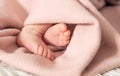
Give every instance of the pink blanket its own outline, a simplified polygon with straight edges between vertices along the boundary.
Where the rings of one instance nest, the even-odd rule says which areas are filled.
[[[99,11],[93,6],[89,0],[38,0],[6,0],[0,0],[0,60],[8,64],[24,71],[29,72],[36,75],[43,76],[94,76],[99,73],[103,73],[104,72],[120,66],[120,30],[120,21],[119,23],[120,17],[120,6],[116,6],[107,8],[104,8],[100,11],[104,14],[102,16]],[[58,23],[61,22],[78,25],[75,30],[73,34],[74,38],[78,37],[75,35],[77,31],[80,30],[79,36],[80,34],[80,36],[79,40],[80,44],[76,43],[75,44],[81,46],[78,48],[74,47],[76,46],[70,47],[73,43],[74,43],[72,38],[70,43],[67,47],[67,50],[61,56],[57,57],[54,61],[50,61],[46,59],[31,53],[24,47],[20,47],[17,45],[16,38],[22,28],[24,24],[31,24],[52,23]],[[111,17],[115,12],[116,10],[116,14],[111,18]],[[113,7],[114,11],[110,11]],[[103,17],[105,16],[108,20],[108,21]],[[80,27],[80,29],[77,29],[77,27]],[[111,12],[106,12],[109,11]],[[56,55],[58,54],[57,52]]]

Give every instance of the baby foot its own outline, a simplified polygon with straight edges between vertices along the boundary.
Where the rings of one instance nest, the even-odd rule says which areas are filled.
[[[57,46],[65,46],[69,43],[70,39],[70,30],[68,29],[66,24],[60,23],[61,24],[57,24],[55,25],[50,27],[46,32],[44,36],[44,40],[49,44]]]
[[[47,46],[44,42],[41,37],[43,33],[42,33],[44,29],[45,31],[46,26],[38,25],[39,26],[35,25],[33,25],[29,26],[31,25],[24,27],[21,32],[17,38],[17,40],[18,44],[24,46],[25,47],[32,52],[33,52],[33,53],[46,58],[52,60],[54,60],[54,54]]]

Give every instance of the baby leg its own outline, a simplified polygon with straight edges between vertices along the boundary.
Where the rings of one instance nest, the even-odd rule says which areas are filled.
[[[39,55],[49,59],[52,60],[54,59],[54,54],[47,46],[42,39],[43,32],[44,33],[47,29],[48,27],[49,29],[50,25],[26,25],[22,30],[17,39],[19,45],[20,45],[24,46],[32,52]]]

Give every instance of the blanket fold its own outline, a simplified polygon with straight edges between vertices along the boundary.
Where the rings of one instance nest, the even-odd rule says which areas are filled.
[[[105,0],[90,0],[94,6],[98,9],[100,9],[104,7],[106,3],[105,4]]]
[[[106,11],[102,10],[100,11],[104,14],[103,15],[96,9],[95,5],[94,5],[89,1],[91,0],[31,0],[33,1],[34,5],[33,7],[28,7],[33,3],[28,1],[30,0],[14,0],[10,2],[6,0],[0,0],[0,8],[4,7],[3,9],[0,9],[0,14],[4,15],[1,17],[0,15],[0,60],[8,64],[24,71],[29,72],[36,75],[43,76],[94,76],[98,74],[99,73],[103,73],[107,71],[120,66],[120,35],[118,31],[120,30],[120,25],[119,21],[117,25],[113,23],[109,23],[110,20],[105,18],[106,16]],[[67,47],[67,51],[66,51],[61,55],[57,57],[54,61],[50,61],[46,59],[32,53],[27,49],[25,47],[21,47],[17,45],[16,38],[20,32],[19,28],[20,30],[24,25],[33,24],[54,23],[62,23],[60,22],[71,24],[76,24],[76,28],[74,32],[73,33],[74,38],[73,39],[79,37],[76,35],[77,30],[79,31],[79,35],[80,37],[78,42],[81,42],[75,44],[81,46],[78,48],[74,47],[76,46],[69,47],[74,43],[72,38],[70,43]],[[105,5],[105,1],[101,0],[101,4],[96,7],[99,9],[103,7]],[[1,12],[5,12],[9,10],[11,15],[3,13]],[[5,9],[5,3],[9,5],[10,7]],[[120,15],[120,12],[116,11],[119,12],[115,15]],[[117,26],[116,30],[113,26]],[[94,4],[96,1],[92,0]],[[4,23],[2,21],[4,16]],[[18,11],[19,8],[22,11]],[[116,18],[120,19],[120,16]],[[16,12],[13,10],[16,9]],[[120,8],[117,7],[119,10]],[[17,3],[18,5],[15,4]]]

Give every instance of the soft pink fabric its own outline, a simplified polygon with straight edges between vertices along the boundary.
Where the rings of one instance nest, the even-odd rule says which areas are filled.
[[[5,0],[0,0],[0,26],[1,28],[10,27],[20,28],[23,27],[23,22],[25,18],[26,14],[26,13],[23,8],[23,6],[22,8],[16,0],[11,1]]]
[[[25,20],[25,24],[32,24],[47,23],[61,23],[59,22],[66,23],[79,23],[77,24],[82,23],[86,23],[90,22],[86,15],[87,15],[91,16],[89,12],[88,14],[88,11],[84,10],[84,7],[80,5],[78,1],[76,0],[66,1],[68,0],[51,0],[53,1],[47,0],[39,0],[36,5],[34,9],[29,15],[27,19]],[[62,5],[60,4],[61,2],[62,4]],[[83,10],[85,11],[80,11]]]
[[[110,24],[100,13],[89,1],[90,0],[78,0],[80,1],[74,0],[39,0],[36,5],[32,11],[28,6],[29,6],[31,2],[28,2],[31,0],[25,0],[26,2],[18,0],[19,1],[11,0],[13,1],[4,0],[0,0],[0,7],[1,7],[0,12],[0,30],[1,28],[0,32],[0,60],[6,63],[24,71],[32,73],[37,75],[44,76],[95,76],[95,74],[104,72],[120,66],[120,36],[117,30],[120,30],[120,24],[118,20],[118,25],[115,24],[114,21]],[[20,30],[16,28],[20,28],[24,25],[19,25],[19,21],[20,19],[20,24],[32,24],[51,23],[60,23],[58,22],[73,23],[79,25],[80,29],[78,29],[75,30],[73,34],[74,38],[77,38],[77,34],[76,36],[77,30],[81,31],[78,35],[80,36],[80,44],[76,43],[75,44],[81,46],[78,48],[74,47],[76,46],[70,47],[74,42],[71,41],[67,49],[68,50],[70,51],[65,51],[65,53],[61,56],[60,56],[54,61],[53,62],[39,56],[33,54],[29,52],[26,48],[22,47],[19,47],[16,42],[16,37]],[[115,7],[113,8],[117,13],[115,19],[117,18],[120,19],[119,14],[120,7]],[[6,13],[8,21],[6,20],[5,20],[3,25],[2,21],[4,16],[5,17],[2,13],[7,11],[11,13]],[[102,12],[104,16],[108,15],[110,16],[109,12],[103,9]],[[4,3],[9,3],[6,5],[10,5],[9,9],[4,8],[6,6],[1,4],[6,4]],[[28,18],[26,19],[24,23],[24,20],[27,16],[26,12],[30,13]],[[14,2],[18,2],[19,7],[23,7],[22,8],[18,8]],[[7,23],[7,27],[15,27],[13,28],[4,28],[2,27],[6,27],[5,23],[6,25]],[[69,57],[63,59],[63,55]],[[18,9],[22,9],[18,11],[20,12],[15,13]],[[113,26],[117,27],[117,29],[113,29],[115,28]],[[18,23],[16,25],[16,23],[18,19]],[[69,72],[70,69],[73,72]],[[12,10],[15,8],[17,10]],[[72,75],[67,74],[69,73],[72,74]],[[4,10],[2,10],[3,7]]]
[[[90,0],[97,9],[100,9],[105,6],[105,0]]]
[[[120,27],[120,6],[111,6],[113,7],[110,6],[108,7],[107,7],[101,10],[101,14],[102,13],[104,17],[106,17],[109,22],[114,26],[116,30],[120,33],[120,29],[119,31]],[[118,15],[113,15],[116,14]],[[112,8],[112,12],[111,10]],[[107,11],[107,12],[106,13],[106,11]]]

